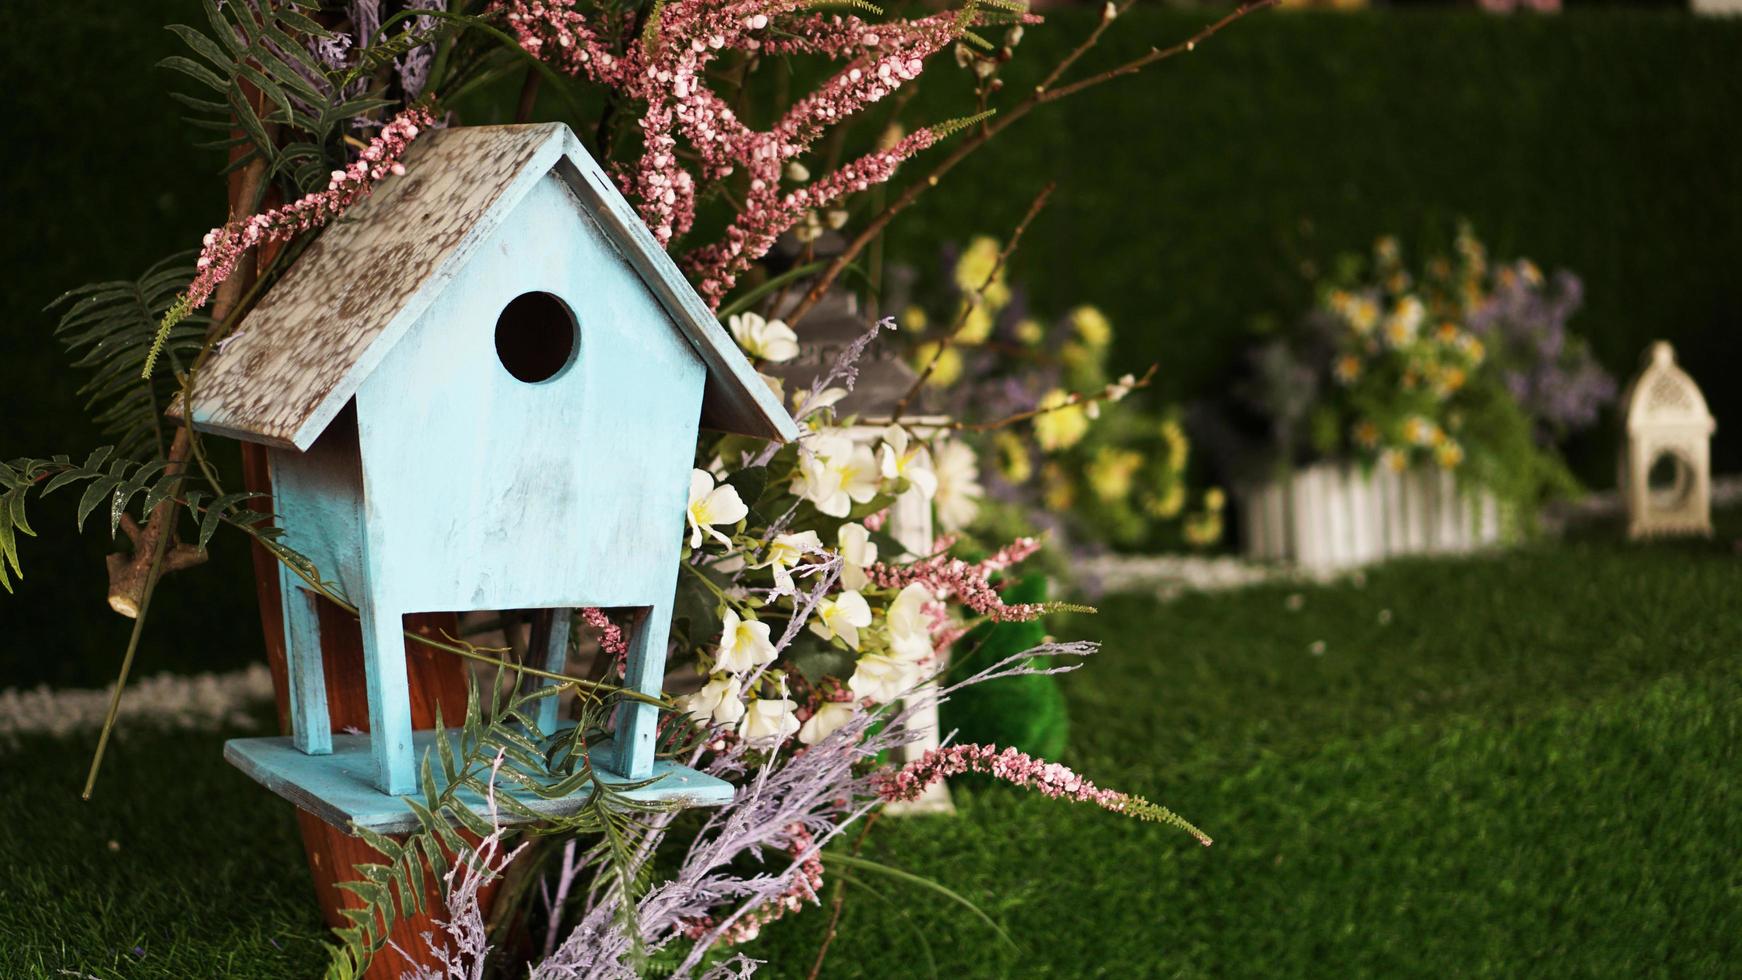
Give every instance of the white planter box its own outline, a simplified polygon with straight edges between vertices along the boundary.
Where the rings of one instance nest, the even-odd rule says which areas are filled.
[[[1244,552],[1253,559],[1292,562],[1310,570],[1325,571],[1355,567],[1399,555],[1466,552],[1502,542],[1501,506],[1486,489],[1461,487],[1452,472],[1421,467],[1400,473],[1377,467],[1370,469],[1347,463],[1319,463],[1244,489],[1238,494],[1244,532]]]

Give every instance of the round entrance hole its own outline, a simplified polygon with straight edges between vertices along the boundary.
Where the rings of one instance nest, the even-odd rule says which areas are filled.
[[[547,292],[528,292],[517,297],[504,308],[497,321],[495,332],[495,346],[500,362],[513,377],[528,384],[551,380],[573,362],[578,345],[578,327],[572,312],[561,299]]]

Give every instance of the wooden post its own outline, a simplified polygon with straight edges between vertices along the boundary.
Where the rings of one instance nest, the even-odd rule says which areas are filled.
[[[331,729],[355,728],[368,731],[369,719],[361,629],[358,619],[324,599],[316,602]],[[362,841],[299,809],[296,813],[322,916],[329,926],[345,926],[341,908],[361,906],[356,896],[335,886],[340,882],[356,878],[351,869],[358,863],[380,862],[381,856]],[[407,638],[405,644],[412,724],[418,728],[434,727],[438,705],[445,722],[463,719],[468,690],[465,662]],[[283,628],[283,605],[277,560],[256,544],[252,555],[268,664],[272,674],[282,732],[290,732],[288,671]],[[426,952],[421,933],[438,929],[428,914],[400,919],[389,938],[402,949],[416,956]],[[271,492],[265,449],[245,442],[243,452],[245,486],[253,492]],[[443,630],[457,636],[457,617],[452,614],[421,614],[406,617],[407,628],[436,637]],[[389,948],[378,954],[365,975],[372,980],[395,978],[413,965]],[[440,899],[436,883],[430,882],[426,905]],[[491,893],[479,896],[487,915]],[[270,509],[267,501],[256,501],[261,509]]]
[[[314,603],[331,730],[369,728],[361,628],[357,619],[324,599]],[[331,927],[347,926],[340,909],[361,906],[359,897],[336,887],[339,882],[355,879],[354,865],[382,861],[381,856],[362,841],[299,809],[296,814],[323,919]],[[413,727],[434,728],[437,706],[446,722],[464,718],[469,688],[465,662],[407,638],[405,642]],[[290,734],[290,688],[285,645],[284,600],[279,562],[261,546],[252,545],[252,560],[268,665],[271,670],[281,732]],[[269,495],[249,503],[256,509],[271,514],[271,477],[266,449],[254,443],[241,444],[245,489]],[[427,952],[421,934],[438,931],[431,914],[400,918],[388,938],[403,951],[422,960]],[[394,980],[414,965],[390,947],[379,952],[364,975],[369,980]],[[424,614],[405,617],[407,628],[428,635],[459,634],[456,614]],[[246,217],[253,202],[244,199],[244,169],[236,168],[228,175],[227,194],[230,218]],[[257,265],[244,259],[233,274],[247,284],[270,259],[273,251],[263,250]],[[425,906],[433,909],[439,898],[439,882],[426,880]],[[487,917],[496,889],[489,885],[478,897]],[[264,113],[263,98],[251,90],[248,95]],[[240,146],[232,150],[233,162],[245,150]]]

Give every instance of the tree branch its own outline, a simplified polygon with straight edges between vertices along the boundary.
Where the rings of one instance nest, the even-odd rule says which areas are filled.
[[[1115,68],[1056,89],[1051,88],[1065,72],[1098,43],[1113,18],[1104,17],[1087,37],[1061,60],[1034,91],[1011,108],[1003,110],[959,140],[925,177],[908,185],[883,212],[877,215],[833,260],[785,320],[795,327],[820,301],[835,281],[869,244],[881,235],[891,221],[964,159],[1040,105],[1047,104],[1118,77],[1133,74],[1157,62],[1187,52],[1237,20],[1253,12],[1276,4],[1280,0],[1251,0],[1181,42],[1164,49],[1154,49],[1139,58]],[[1125,0],[1118,13],[1129,9],[1136,0]]]

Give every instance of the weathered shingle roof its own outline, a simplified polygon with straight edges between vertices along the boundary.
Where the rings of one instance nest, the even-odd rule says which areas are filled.
[[[564,124],[551,124],[456,128],[426,134],[407,152],[405,176],[389,178],[324,232],[249,314],[224,350],[210,358],[197,379],[193,399],[194,424],[199,429],[271,445],[307,449],[396,342],[422,314],[533,185],[554,170],[566,179],[602,230],[638,274],[709,368],[701,421],[711,428],[788,441],[798,434],[790,416],[616,188]]]

